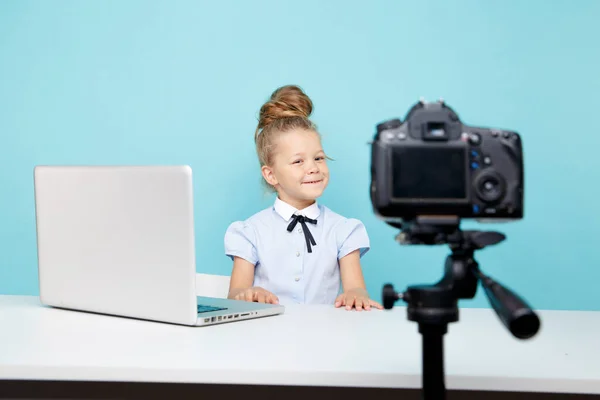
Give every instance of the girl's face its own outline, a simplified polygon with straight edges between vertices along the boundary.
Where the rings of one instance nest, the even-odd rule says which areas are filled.
[[[329,174],[325,154],[322,148],[320,139],[316,132],[304,130],[292,130],[281,135],[276,143],[272,166],[264,166],[261,170],[266,181],[276,188],[280,199],[300,209],[309,205],[317,198],[321,196],[328,184]]]

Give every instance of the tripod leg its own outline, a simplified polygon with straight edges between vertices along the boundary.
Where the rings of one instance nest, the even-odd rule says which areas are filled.
[[[447,325],[439,325],[421,324],[419,330],[422,336],[422,362],[423,396],[423,400],[445,400],[446,397],[445,380],[444,376],[443,337],[447,330]]]

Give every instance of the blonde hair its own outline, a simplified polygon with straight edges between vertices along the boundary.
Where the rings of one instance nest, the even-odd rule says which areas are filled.
[[[302,129],[315,132],[320,136],[315,125],[309,118],[312,113],[313,108],[313,104],[310,98],[305,94],[301,88],[295,85],[287,85],[279,88],[274,91],[267,102],[260,107],[259,120],[255,133],[256,150],[261,168],[266,165],[272,165],[274,152],[277,138],[283,133],[295,129]],[[263,182],[270,190],[274,191],[274,188],[266,182],[263,177]]]

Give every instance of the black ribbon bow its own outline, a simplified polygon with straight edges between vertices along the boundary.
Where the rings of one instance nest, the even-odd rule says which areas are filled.
[[[302,225],[302,227],[306,242],[309,254],[312,252],[311,245],[317,245],[311,233],[306,224],[308,222],[316,225],[317,220],[311,219],[302,215],[293,215],[290,223],[287,228],[288,232],[292,231],[298,222]]]

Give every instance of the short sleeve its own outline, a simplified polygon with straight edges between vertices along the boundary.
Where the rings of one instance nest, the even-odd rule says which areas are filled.
[[[255,265],[258,261],[258,256],[255,243],[256,243],[256,236],[253,228],[246,221],[236,221],[231,224],[226,231],[224,239],[225,254],[232,259],[236,256],[242,258]]]
[[[365,227],[363,223],[356,219],[345,219],[338,225],[336,234],[338,253],[338,260],[355,250],[360,250],[360,258],[370,249],[370,241]]]

